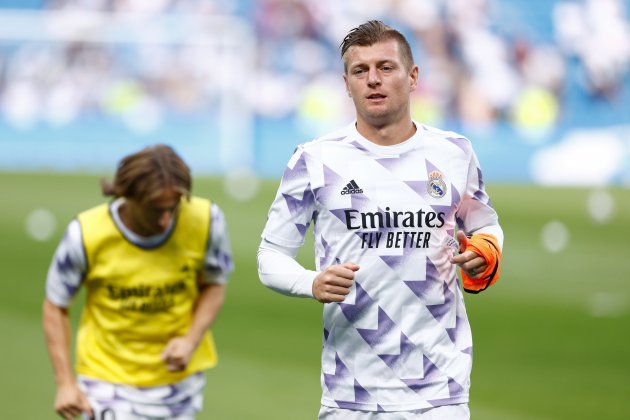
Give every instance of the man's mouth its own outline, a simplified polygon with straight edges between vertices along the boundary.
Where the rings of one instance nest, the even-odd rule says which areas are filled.
[[[382,94],[375,93],[368,96],[367,98],[371,100],[378,100],[386,98],[386,96]]]

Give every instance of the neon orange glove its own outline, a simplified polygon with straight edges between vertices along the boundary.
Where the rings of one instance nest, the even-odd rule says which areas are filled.
[[[500,272],[500,262],[502,254],[497,240],[493,235],[480,233],[474,234],[469,239],[467,244],[460,244],[460,252],[471,251],[479,255],[486,261],[487,267],[485,271],[477,278],[472,278],[467,275],[464,270],[460,268],[460,272],[465,292],[476,294],[484,290],[498,280]]]

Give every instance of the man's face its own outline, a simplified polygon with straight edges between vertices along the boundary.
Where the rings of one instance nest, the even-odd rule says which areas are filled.
[[[348,49],[346,58],[347,68],[344,78],[348,95],[352,98],[356,109],[358,120],[374,127],[381,127],[398,122],[405,118],[409,118],[409,98],[412,91],[417,87],[418,68],[415,64],[409,69],[405,66],[401,56],[399,44],[396,40],[388,40],[368,46],[353,46]]]
[[[127,217],[122,218],[125,222],[130,224],[129,228],[136,233],[142,236],[149,236],[159,234],[165,232],[176,213],[181,199],[181,193],[172,188],[166,188],[153,198],[142,202],[135,199],[128,199],[125,204],[125,212]]]

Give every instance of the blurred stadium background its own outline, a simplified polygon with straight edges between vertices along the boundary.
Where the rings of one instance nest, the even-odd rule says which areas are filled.
[[[319,399],[320,306],[315,302],[281,297],[258,284],[255,257],[259,236],[280,175],[295,145],[351,121],[353,105],[345,95],[337,46],[346,32],[365,20],[378,18],[402,30],[410,39],[420,71],[420,84],[413,97],[413,114],[418,121],[467,134],[477,150],[493,200],[506,232],[503,280],[483,295],[466,297],[476,345],[471,408],[473,419],[630,419],[630,270],[626,265],[630,219],[630,0],[381,0],[345,2],[333,0],[0,0],[0,195],[4,203],[0,208],[0,327],[4,336],[0,364],[0,419],[53,419],[54,384],[40,328],[40,310],[48,262],[67,222],[79,211],[100,202],[98,178],[111,175],[119,158],[150,143],[171,143],[191,165],[196,178],[194,193],[214,198],[227,213],[237,266],[226,305],[215,328],[222,363],[208,374],[206,409],[199,419],[306,419],[315,417]],[[312,247],[306,246],[299,258],[312,267]]]

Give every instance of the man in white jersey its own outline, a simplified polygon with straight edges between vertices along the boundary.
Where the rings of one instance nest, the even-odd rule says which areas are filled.
[[[477,294],[498,279],[503,235],[496,214],[485,191],[477,159],[468,140],[455,133],[442,131],[411,120],[410,95],[417,85],[418,72],[406,39],[397,31],[378,21],[370,21],[350,31],[341,45],[346,89],[356,108],[356,121],[339,130],[298,147],[289,161],[268,217],[258,254],[259,277],[266,286],[286,295],[314,298],[324,303],[320,419],[469,419],[468,403],[472,360],[471,333],[455,268],[460,267],[464,289]],[[306,270],[293,259],[311,222],[315,239],[316,271]]]
[[[48,273],[43,311],[44,331],[57,385],[54,408],[60,416],[70,420],[82,414],[86,418],[117,420],[164,419],[190,420],[201,410],[205,380],[203,371],[215,365],[218,357],[209,329],[222,305],[229,274],[233,267],[224,214],[215,203],[190,195],[191,177],[189,168],[170,146],[155,145],[121,159],[113,182],[103,182],[103,194],[115,197],[112,201],[80,213],[69,225],[56,251]],[[69,357],[70,329],[68,309],[76,292],[83,286],[86,290],[86,301],[77,335],[76,379]]]

